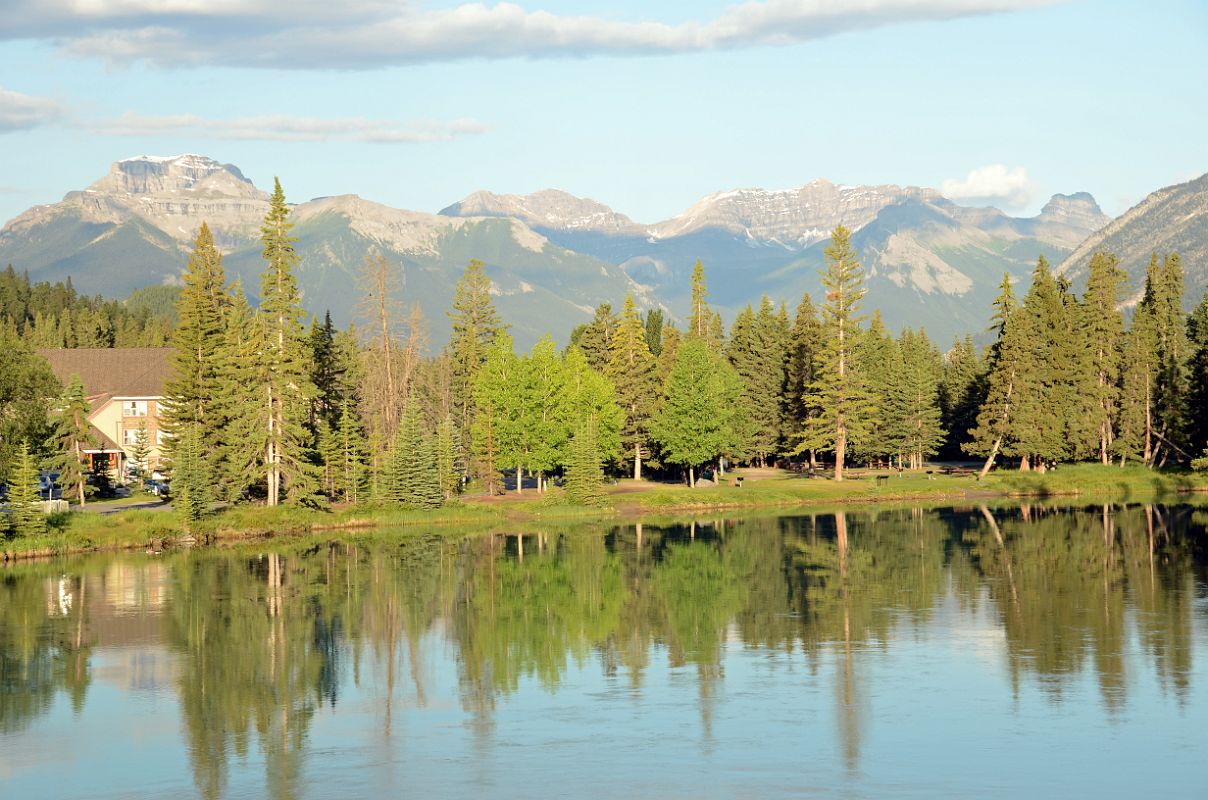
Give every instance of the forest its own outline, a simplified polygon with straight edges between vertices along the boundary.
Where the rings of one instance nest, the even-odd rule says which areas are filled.
[[[710,305],[704,266],[697,262],[682,329],[661,309],[640,312],[632,295],[617,309],[603,303],[561,350],[549,335],[519,354],[493,301],[485,264],[471,260],[457,284],[451,309],[452,339],[440,350],[431,347],[420,310],[401,306],[398,272],[381,256],[367,258],[360,280],[363,299],[359,323],[343,329],[305,314],[294,274],[298,264],[285,197],[278,181],[262,229],[264,267],[255,308],[238,282],[228,282],[210,229],[199,229],[180,287],[154,287],[121,302],[79,297],[69,284],[34,284],[10,268],[0,276],[0,473],[17,509],[30,502],[39,467],[54,466],[63,474],[64,494],[84,498],[87,480],[78,454],[88,439],[87,404],[78,380],[61,387],[35,348],[170,345],[173,371],[164,394],[175,507],[196,520],[216,501],[305,505],[398,503],[417,508],[437,508],[462,493],[544,492],[557,485],[572,505],[599,503],[609,476],[715,483],[734,465],[783,466],[840,480],[852,464],[917,471],[933,460],[977,460],[981,476],[995,467],[1043,471],[1067,462],[1140,463],[1152,468],[1203,467],[1208,421],[1202,413],[1208,393],[1208,296],[1189,317],[1183,310],[1184,273],[1178,254],[1153,255],[1144,287],[1129,287],[1114,255],[1095,255],[1081,296],[1040,257],[1026,291],[1004,276],[983,349],[969,335],[941,349],[920,326],[893,332],[863,309],[864,275],[846,228],[833,230],[819,303],[806,294],[793,311],[768,299],[742,310],[728,326]],[[36,515],[15,514],[13,526],[38,526]]]

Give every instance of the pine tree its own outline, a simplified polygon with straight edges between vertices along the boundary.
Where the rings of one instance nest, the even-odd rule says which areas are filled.
[[[39,472],[27,441],[22,441],[17,453],[9,481],[10,494],[9,503],[12,510],[11,524],[14,535],[19,538],[29,538],[41,535],[46,532],[46,519],[39,490]]]
[[[1131,328],[1125,339],[1123,376],[1120,398],[1119,420],[1113,446],[1114,454],[1119,456],[1122,467],[1129,458],[1138,459],[1147,465],[1152,463],[1155,445],[1154,432],[1154,400],[1159,371],[1158,338],[1153,314],[1150,306],[1142,303],[1135,312]]]
[[[402,416],[392,456],[392,468],[390,498],[416,508],[430,509],[439,507],[444,500],[439,481],[436,451],[432,438],[424,435],[423,421],[417,408],[413,404]]]
[[[335,452],[334,476],[335,490],[341,495],[343,503],[354,504],[362,503],[364,486],[366,478],[366,444],[360,421],[351,404],[346,400],[341,403],[341,414],[335,433]]]
[[[999,336],[989,351],[986,397],[977,414],[976,426],[969,431],[969,440],[962,446],[968,454],[987,456],[979,475],[979,480],[988,473],[1011,433],[1017,414],[1019,386],[1031,380],[1034,367],[1028,342],[1032,338],[1030,319],[1020,313],[1016,306],[1009,275],[1004,275],[999,294],[994,301],[993,329]]]
[[[294,248],[295,239],[289,235],[292,225],[280,183],[277,179],[262,229],[263,257],[267,266],[261,277],[260,315],[264,321],[265,347],[261,357],[266,368],[262,388],[267,413],[265,462],[268,506],[276,506],[283,498],[294,504],[314,504],[317,489],[309,436],[306,428],[311,402],[315,396],[303,325],[304,314],[293,270],[299,260]]]
[[[266,401],[267,368],[262,355],[266,349],[264,319],[253,311],[247,302],[240,281],[232,285],[222,341],[219,348],[218,394],[215,398],[214,412],[224,423],[219,435],[216,481],[222,498],[230,502],[238,501],[252,487],[263,483],[265,476],[264,461],[268,446],[269,405]]]
[[[1102,464],[1108,464],[1111,457],[1118,415],[1119,389],[1124,328],[1123,316],[1119,310],[1120,296],[1126,277],[1114,255],[1098,252],[1091,258],[1087,287],[1081,306],[1081,340],[1086,349],[1084,357],[1088,363],[1089,380],[1080,393],[1083,400],[1082,414],[1092,435],[1093,446]],[[1080,450],[1087,451],[1085,442]]]
[[[855,362],[860,336],[858,309],[865,292],[863,284],[864,276],[855,252],[850,243],[850,232],[840,224],[832,233],[832,243],[824,250],[828,266],[822,277],[823,286],[828,289],[827,301],[822,312],[824,339],[817,380],[811,385],[806,403],[819,410],[817,415],[807,420],[796,452],[812,449],[831,449],[835,455],[834,479],[842,480],[848,443],[866,437],[876,417],[875,405]]]
[[[944,439],[939,401],[939,390],[942,372],[942,358],[922,330],[916,333],[909,328],[903,331],[896,348],[900,365],[895,382],[887,399],[891,410],[885,415],[894,418],[894,440],[898,457],[905,456],[906,467],[921,470],[925,458],[938,452]]]
[[[787,361],[782,403],[786,420],[786,432],[794,432],[806,427],[807,423],[816,413],[816,409],[807,403],[811,388],[817,379],[822,347],[822,328],[809,294],[805,293],[797,308],[795,319],[789,334],[786,357]],[[814,451],[811,447],[808,451],[810,467],[815,464]]]
[[[476,375],[485,362],[488,352],[497,338],[507,329],[500,319],[491,298],[491,280],[486,276],[484,263],[474,258],[469,264],[456,285],[450,317],[452,333],[449,349],[451,355],[453,378],[453,396],[457,409],[457,421],[463,429],[469,427],[473,414],[473,387]]]
[[[310,352],[309,359],[311,367],[310,379],[315,389],[312,415],[316,420],[322,418],[333,429],[338,427],[344,401],[351,400],[355,406],[359,397],[358,389],[361,382],[359,349],[353,334],[337,330],[332,322],[330,312],[326,312],[323,323],[313,321],[307,344]]]
[[[579,347],[591,368],[598,371],[604,371],[610,361],[614,338],[618,328],[618,319],[612,311],[612,304],[602,303],[596,309],[594,318],[591,322],[576,329],[571,337],[570,344]]]
[[[1154,282],[1141,304],[1149,303],[1152,311],[1157,339],[1158,370],[1154,395],[1154,411],[1157,441],[1151,463],[1161,465],[1170,457],[1186,457],[1187,401],[1188,392],[1187,363],[1190,355],[1187,337],[1187,318],[1183,311],[1184,275],[1180,257],[1175,252],[1164,257]]]
[[[657,359],[662,349],[662,333],[664,325],[664,313],[661,308],[647,310],[643,322],[647,346],[653,357]]]
[[[437,428],[436,437],[437,461],[437,480],[445,500],[452,499],[459,491],[465,468],[460,435],[451,414],[446,414],[441,420]]]
[[[707,301],[708,296],[707,285],[702,262],[698,259],[695,264],[691,276],[691,306],[687,336],[709,340],[714,317]]]
[[[181,433],[187,428],[195,428],[204,452],[217,452],[217,440],[222,421],[213,415],[213,406],[219,397],[220,350],[223,339],[226,310],[229,304],[222,259],[207,225],[203,223],[199,229],[184,277],[184,286],[177,302],[178,324],[172,336],[172,372],[165,385],[162,417],[167,431],[173,435],[167,449],[172,453]]]
[[[879,404],[879,413],[870,419],[864,438],[849,444],[849,454],[853,459],[871,462],[885,458],[899,457],[903,454],[901,420],[894,417],[895,410],[892,406],[892,396],[902,380],[903,365],[897,342],[886,329],[879,311],[874,311],[868,329],[860,332],[854,351],[852,364],[855,372],[863,377],[865,391]]]
[[[939,451],[943,457],[952,459],[961,457],[964,445],[969,441],[969,432],[976,424],[978,410],[985,400],[986,380],[984,365],[973,342],[972,336],[967,334],[963,339],[956,338],[948,352],[944,355],[939,395],[941,418],[941,427],[945,432],[945,440]]]
[[[770,299],[763,296],[757,313],[749,306],[736,317],[726,349],[726,356],[742,380],[744,388],[742,400],[750,427],[750,437],[745,448],[762,467],[771,456],[779,452],[784,424],[784,410],[780,400],[786,381],[788,322],[778,317]]]
[[[140,479],[146,476],[150,451],[150,442],[145,420],[140,420],[132,450],[132,454],[136,473]]]
[[[84,388],[78,376],[72,375],[60,401],[58,422],[55,435],[58,446],[58,454],[55,465],[60,474],[59,483],[65,490],[69,489],[81,506],[86,504],[86,479],[88,471],[88,463],[85,451],[93,446],[93,437],[88,417],[91,409],[84,392]]]
[[[596,440],[594,419],[588,418],[579,425],[571,440],[570,455],[566,469],[564,484],[567,497],[577,505],[600,505],[604,501],[603,478],[600,453]]]
[[[1188,343],[1191,356],[1188,367],[1188,438],[1190,452],[1197,454],[1204,453],[1208,447],[1208,292],[1190,316],[1188,324]]]
[[[176,434],[175,449],[172,465],[171,482],[173,506],[188,523],[196,522],[208,511],[211,500],[210,486],[212,482],[208,467],[202,454],[199,429],[196,425],[189,425]]]
[[[656,376],[656,363],[648,345],[647,330],[643,328],[631,295],[627,295],[617,331],[614,338],[606,373],[615,387],[617,400],[625,415],[622,436],[623,443],[633,454],[633,480],[641,480],[643,454],[649,439],[649,425],[658,401],[659,388]]]

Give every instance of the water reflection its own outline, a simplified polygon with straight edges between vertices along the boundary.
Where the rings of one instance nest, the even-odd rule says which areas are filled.
[[[85,714],[95,652],[143,654],[116,663],[123,692],[173,686],[194,787],[207,799],[226,795],[235,763],[262,762],[263,795],[284,798],[303,796],[309,735],[321,710],[343,711],[347,694],[360,698],[377,732],[359,732],[382,752],[372,760],[387,769],[398,756],[391,742],[402,710],[428,709],[447,669],[456,671],[456,697],[479,748],[490,748],[498,733],[500,709],[528,683],[557,695],[570,677],[594,670],[641,703],[649,671],[664,668],[694,681],[698,741],[707,749],[715,739],[728,662],[739,652],[765,654],[768,670],[796,664],[833,692],[834,742],[845,771],[860,772],[865,738],[877,711],[877,668],[896,648],[939,631],[955,636],[978,615],[993,620],[1013,693],[1030,682],[1057,705],[1082,675],[1093,674],[1105,710],[1119,715],[1136,683],[1130,655],[1133,640],[1165,691],[1185,705],[1190,699],[1197,591],[1204,587],[1203,518],[1189,507],[1094,508],[1075,511],[1025,506],[1004,510],[868,510],[786,517],[704,518],[677,525],[548,530],[457,538],[436,536],[370,537],[361,541],[175,554],[159,560],[99,556],[64,564],[17,565],[0,572],[0,735],[17,736],[65,696],[75,714]]]

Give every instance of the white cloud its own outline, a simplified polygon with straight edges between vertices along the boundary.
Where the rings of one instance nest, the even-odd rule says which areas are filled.
[[[84,125],[91,132],[102,135],[128,137],[173,136],[201,137],[212,140],[247,140],[305,142],[342,140],[375,143],[423,143],[449,141],[486,132],[489,127],[471,118],[446,121],[423,120],[406,123],[360,118],[321,118],[272,115],[219,119],[210,119],[190,114],[158,116],[128,113],[115,119]]]
[[[148,61],[164,66],[199,64],[301,68],[367,68],[410,63],[480,58],[549,57],[672,53],[790,45],[847,32],[918,21],[929,21],[1013,11],[1062,1],[1053,0],[745,0],[712,19],[671,24],[655,20],[630,21],[527,10],[515,3],[469,3],[449,8],[426,9],[416,2],[377,0],[332,3],[327,0],[301,0],[288,4],[267,0],[13,0],[0,27],[0,38],[50,40],[78,54],[118,63]]]
[[[61,105],[51,99],[27,95],[0,87],[0,133],[33,128],[55,121],[62,117],[63,111]]]
[[[1023,167],[1009,168],[1002,164],[993,164],[972,169],[964,179],[947,179],[941,184],[941,193],[949,199],[973,205],[996,205],[1008,209],[1017,209],[1027,206],[1035,194],[1035,188]]]

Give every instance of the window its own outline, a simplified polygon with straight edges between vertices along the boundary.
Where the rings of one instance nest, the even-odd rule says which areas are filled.
[[[165,431],[161,429],[156,431],[156,442],[157,446],[163,446],[171,437],[171,435]]]
[[[128,446],[132,447],[137,444],[138,429],[127,428],[123,430],[122,442],[123,446]]]
[[[123,417],[143,417],[147,416],[147,401],[141,400],[128,400],[123,402]]]

